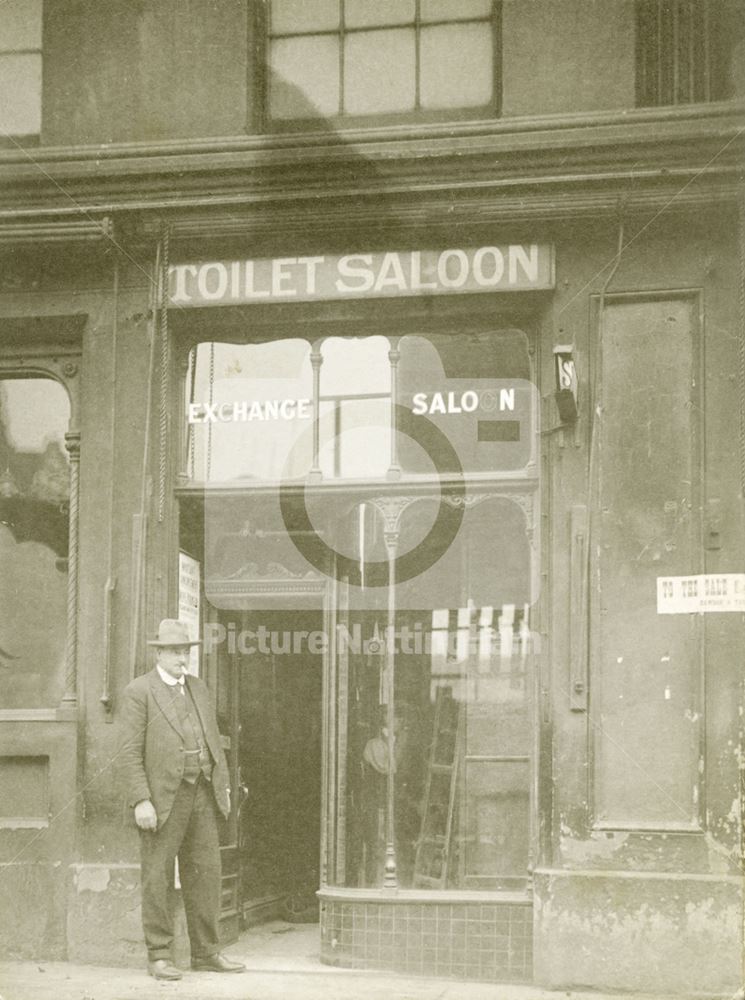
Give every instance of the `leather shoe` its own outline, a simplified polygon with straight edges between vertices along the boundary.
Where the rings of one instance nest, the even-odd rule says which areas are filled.
[[[237,973],[245,971],[246,967],[243,963],[231,961],[223,955],[218,952],[208,957],[197,959],[193,959],[191,964],[194,971],[204,971],[226,973]]]
[[[148,962],[148,972],[152,977],[162,980],[180,980],[182,977],[182,972],[169,961],[166,959],[159,959]]]

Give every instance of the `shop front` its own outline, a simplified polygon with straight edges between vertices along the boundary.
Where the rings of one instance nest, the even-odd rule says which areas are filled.
[[[219,714],[241,804],[224,848],[225,930],[320,901],[321,958],[330,963],[493,979],[530,979],[532,960],[532,874],[538,854],[538,734],[535,711],[540,655],[540,472],[536,321],[553,281],[553,248],[536,244],[172,265],[169,322],[174,340],[183,417],[178,479],[181,561],[191,575],[179,592],[206,636],[200,669],[215,683]],[[272,304],[245,304],[258,293]]]
[[[689,993],[736,989],[741,955],[741,639],[743,542],[738,427],[738,243],[730,214],[714,209],[706,219],[682,210],[651,223],[634,215],[510,228],[502,241],[483,221],[460,226],[457,242],[440,227],[311,233],[291,228],[220,240],[184,226],[146,249],[171,282],[146,287],[141,268],[90,252],[90,289],[83,295],[61,256],[36,290],[2,294],[6,338],[0,371],[3,455],[1,540],[8,573],[5,601],[28,636],[8,627],[0,633],[4,794],[0,806],[5,876],[17,887],[1,918],[12,953],[141,965],[137,840],[115,779],[118,710],[124,685],[149,667],[145,642],[161,617],[178,612],[204,641],[192,665],[212,690],[231,771],[234,809],[223,831],[223,930],[226,943],[271,920],[318,922],[317,955],[327,964],[571,988]]]

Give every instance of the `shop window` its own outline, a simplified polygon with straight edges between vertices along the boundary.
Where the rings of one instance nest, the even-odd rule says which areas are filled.
[[[370,337],[350,342],[342,338],[331,338],[323,342],[321,350],[323,360],[320,372],[320,449],[319,462],[324,478],[379,478],[385,475],[391,461],[391,370],[389,358],[390,344],[386,337]]]
[[[334,882],[339,886],[380,888],[384,883],[390,814],[399,886],[417,889],[519,889],[525,886],[531,859],[532,678],[535,653],[529,524],[518,504],[493,496],[471,510],[449,561],[440,567],[441,596],[448,604],[425,611],[398,610],[393,633],[388,629],[384,593],[378,609],[346,616],[340,633],[336,683],[344,697],[339,704]],[[418,530],[422,501],[413,504],[402,519],[402,539]],[[389,801],[389,770],[393,769],[393,798]],[[376,553],[373,537],[368,546],[370,556]],[[392,642],[393,664],[387,655]]]
[[[69,515],[70,499],[70,472],[65,440],[70,414],[69,398],[63,386],[47,377],[0,378],[0,564],[4,567],[0,583],[0,603],[4,611],[0,619],[0,704],[5,708],[57,707],[63,694],[67,629]]]
[[[325,480],[383,479],[393,467],[412,475],[476,472],[490,474],[527,467],[534,461],[536,398],[531,381],[527,337],[519,330],[400,337],[327,338],[315,345],[296,337],[259,344],[201,343],[191,351],[185,384],[186,435],[184,468],[192,481],[257,483],[299,480],[312,473]],[[401,425],[401,412],[412,415]]]
[[[186,387],[187,419],[186,465],[189,478],[206,482],[223,482],[239,480],[246,484],[296,477],[305,473],[311,464],[312,438],[307,431],[310,425],[313,381],[308,341],[289,339],[257,345],[237,345],[207,342],[200,344],[191,352]],[[211,419],[214,412],[220,419]]]
[[[713,3],[708,0],[638,0],[636,7],[636,97],[638,106],[660,106],[715,101],[729,97],[730,84],[728,80],[732,51],[733,34],[727,27],[728,1],[723,0]]]
[[[188,372],[187,467],[189,478],[214,482],[239,480],[260,482],[298,479],[316,467],[325,479],[383,476],[390,463],[390,426],[391,380],[388,340],[380,336],[352,341],[329,337],[314,356],[310,343],[295,338],[258,345],[200,344],[192,354]],[[318,397],[318,440],[313,433],[316,393]],[[319,378],[314,384],[314,364]]]
[[[42,39],[42,0],[6,0],[0,7],[0,142],[12,138],[28,141],[38,140],[41,125]]]
[[[366,123],[370,116],[392,116],[394,120],[434,120],[463,116],[471,118],[492,117],[498,112],[498,42],[499,4],[489,0],[316,0],[311,5],[303,0],[271,0],[264,29],[267,49],[266,110],[267,124],[281,127],[313,119],[330,119],[342,124]]]

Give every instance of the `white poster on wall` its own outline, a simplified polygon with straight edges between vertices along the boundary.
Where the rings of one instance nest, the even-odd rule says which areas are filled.
[[[183,552],[179,552],[179,586],[178,617],[188,625],[190,639],[198,639],[200,630],[200,589],[201,567],[199,561]],[[192,646],[188,671],[195,676],[199,676],[199,646]]]
[[[702,574],[687,576],[657,577],[657,614],[681,614],[715,612],[745,612],[745,573],[733,573],[729,574]]]

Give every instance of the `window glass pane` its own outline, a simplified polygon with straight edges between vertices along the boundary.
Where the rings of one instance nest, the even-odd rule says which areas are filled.
[[[200,344],[191,357],[185,385],[186,418],[186,471],[191,480],[221,482],[239,479],[266,480],[294,479],[307,473],[312,463],[313,379],[308,341],[288,339],[258,345]],[[391,464],[391,380],[387,337],[330,338],[321,345],[319,463],[325,477],[382,477]]]
[[[187,376],[186,402],[196,405],[195,418],[188,426],[187,467],[189,476],[199,481],[276,480],[283,476],[291,479],[305,474],[310,466],[312,451],[312,377],[310,363],[310,345],[304,341],[294,339],[258,345],[200,344],[197,349],[195,371]],[[219,419],[207,418],[207,405]]]
[[[269,108],[271,117],[281,119],[336,115],[339,110],[339,71],[338,38],[334,36],[311,36],[299,38],[277,39],[270,44]]]
[[[390,403],[388,399],[345,400],[341,408],[341,434],[340,441],[341,475],[345,478],[360,478],[383,477],[390,466],[391,457]]]
[[[338,671],[349,701],[339,711],[345,727],[346,764],[341,763],[338,787],[345,792],[345,826],[335,869],[337,885],[381,887],[386,847],[388,773],[393,769],[394,833],[398,879],[402,887],[424,889],[479,889],[518,888],[526,883],[529,861],[529,816],[532,724],[531,711],[533,665],[531,557],[528,521],[519,505],[495,496],[468,510],[451,558],[439,561],[434,586],[416,578],[416,596],[428,611],[397,610],[394,637],[387,634],[386,588],[366,612],[350,612],[345,620],[358,645],[339,652]],[[357,510],[349,517],[359,537],[365,536],[365,558],[374,560],[384,555],[384,527],[372,504],[368,504],[363,525]],[[406,552],[420,539],[429,501],[412,501],[402,515],[399,545]],[[386,643],[394,642],[393,705],[389,706]],[[404,596],[397,586],[397,605]],[[433,603],[439,595],[448,603]]]
[[[421,104],[424,109],[438,109],[476,107],[490,104],[493,94],[493,43],[491,26],[488,22],[469,24],[435,26],[421,29],[421,67],[420,86]]]
[[[4,444],[18,454],[41,453],[52,444],[65,456],[64,436],[67,429],[69,417],[69,405],[66,391],[60,384],[50,379],[38,378],[23,379],[5,379],[0,382],[0,412],[2,416],[2,436]],[[7,458],[3,465],[7,468]]]
[[[412,413],[412,424],[398,430],[398,461],[407,473],[431,475],[436,469],[491,474],[528,467],[535,450],[537,391],[531,380],[527,337],[519,330],[461,332],[458,337],[441,334],[400,338],[396,404]],[[187,424],[185,468],[189,477],[198,481],[263,480],[294,479],[307,473],[312,463],[313,378],[309,342],[295,338],[260,344],[200,344],[186,378],[185,396]],[[319,392],[321,407],[320,463],[325,476],[377,478],[389,469],[391,458],[391,392],[390,343],[387,337],[328,338],[320,344]],[[441,434],[432,439],[427,428],[436,428]]]
[[[69,507],[69,465],[64,440],[70,413],[68,397],[62,386],[50,379],[32,378],[0,381],[0,596],[0,706],[29,708],[57,706],[63,694],[67,627],[67,575]]]
[[[0,52],[16,50],[40,49],[42,38],[42,0],[5,0],[0,6]]]
[[[0,132],[11,135],[36,134],[40,132],[41,118],[41,54],[24,54],[22,55],[0,55]]]
[[[519,329],[489,332],[462,332],[456,338],[450,335],[406,336],[401,339],[398,372],[398,402],[413,412],[416,420],[434,424],[451,444],[454,456],[443,450],[438,459],[450,470],[489,473],[528,466],[534,451],[535,414],[537,406],[537,389],[531,381],[527,337]],[[430,467],[423,452],[408,435],[399,434],[399,456],[402,467],[409,473],[428,472]]]
[[[362,338],[330,338],[323,343],[321,350],[323,358],[320,374],[320,390],[323,415],[320,464],[325,476],[340,476],[344,478],[368,478],[384,475],[390,464],[390,404],[391,382],[388,339],[383,337]],[[363,395],[374,398],[355,398]]]
[[[390,395],[391,375],[388,354],[390,348],[389,339],[379,336],[358,339],[346,338],[330,338],[324,341],[321,350],[323,361],[321,368],[321,395],[358,393],[384,393]]]
[[[415,5],[414,0],[366,0],[345,0],[345,25],[349,28],[378,26],[394,24],[413,23],[415,16]]]
[[[337,29],[339,25],[340,0],[271,0],[271,33],[276,34],[320,31]]]
[[[528,866],[529,824],[529,762],[466,762],[465,768],[465,816],[463,829],[464,887],[479,888],[496,876],[498,880],[524,877]]]
[[[319,464],[325,478],[383,478],[390,465],[391,443],[390,420],[390,402],[383,399],[340,400],[321,402],[320,422]]]
[[[338,475],[338,443],[335,439],[335,433],[338,418],[336,412],[336,408],[332,402],[321,402],[319,410],[319,464],[324,478],[330,479]]]
[[[422,22],[427,22],[443,20],[462,20],[480,17],[489,17],[492,12],[492,0],[420,0],[420,18]]]
[[[351,115],[356,114],[398,112],[413,110],[415,103],[415,30],[394,29],[381,31],[353,33],[345,38],[344,66],[345,80],[344,112]]]

